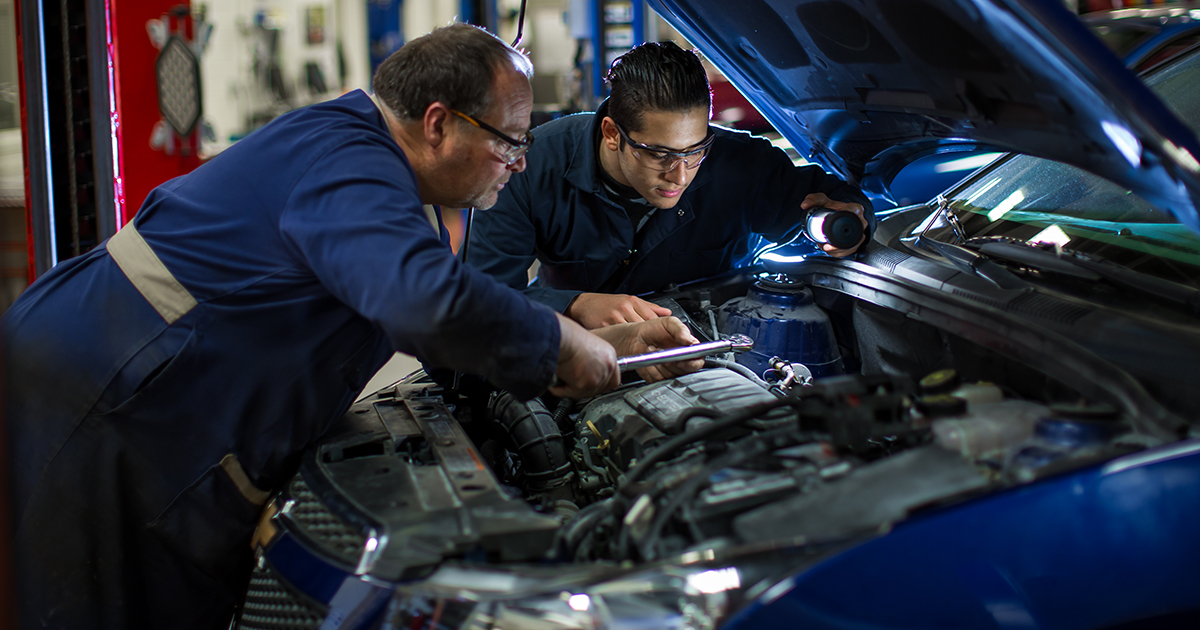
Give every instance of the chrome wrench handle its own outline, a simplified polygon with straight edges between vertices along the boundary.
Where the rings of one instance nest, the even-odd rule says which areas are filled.
[[[618,358],[618,366],[621,371],[635,370],[655,365],[672,362],[704,357],[713,354],[720,354],[728,352],[744,352],[753,348],[753,340],[746,335],[736,334],[724,339],[716,341],[673,348],[637,355],[622,357]]]

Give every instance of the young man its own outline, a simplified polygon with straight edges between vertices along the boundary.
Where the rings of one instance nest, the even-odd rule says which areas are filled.
[[[493,209],[475,218],[467,262],[591,328],[664,316],[670,312],[631,295],[725,272],[747,253],[749,237],[755,233],[778,243],[795,235],[812,209],[849,210],[859,215],[866,227],[874,222],[863,194],[815,166],[795,167],[785,153],[758,137],[709,125],[711,98],[705,71],[697,55],[669,42],[642,44],[615,61],[608,75],[612,93],[595,114],[581,114],[554,121],[535,129],[537,143],[527,155],[528,169],[510,180]],[[538,280],[527,288],[526,272],[535,259],[541,262]],[[857,247],[840,251],[827,245],[821,247],[832,256],[849,256]]]
[[[131,223],[93,253],[65,262],[34,283],[0,321],[5,356],[16,526],[16,569],[22,624],[31,628],[225,628],[248,579],[252,559],[250,539],[263,502],[295,472],[300,456],[348,408],[357,392],[393,351],[412,353],[431,367],[451,367],[480,374],[522,397],[537,395],[558,375],[560,396],[584,396],[613,387],[619,380],[613,345],[628,353],[693,342],[680,322],[621,330],[603,339],[458,262],[424,215],[423,203],[488,208],[511,175],[523,170],[532,102],[527,59],[482,30],[457,24],[412,41],[383,64],[375,77],[376,101],[361,91],[284,115],[193,172],[156,188]]]

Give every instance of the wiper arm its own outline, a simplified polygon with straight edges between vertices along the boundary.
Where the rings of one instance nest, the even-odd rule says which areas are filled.
[[[1061,257],[1057,254],[1037,247],[1013,242],[990,241],[975,245],[980,253],[986,256],[1009,261],[1028,266],[1036,269],[1075,277],[1090,281],[1097,281],[1103,278],[1100,274],[1079,265],[1072,260]],[[972,245],[976,243],[969,241]]]
[[[972,239],[971,243],[982,254],[990,257],[1007,260],[1042,270],[1094,281],[1103,279],[1113,284],[1185,306],[1195,313],[1200,313],[1200,290],[1178,283],[1141,272],[1104,260],[1100,260],[1074,252],[1057,253],[1034,246],[1008,241],[985,241]]]
[[[966,272],[986,280],[1000,288],[1008,290],[1018,290],[1027,288],[1029,284],[1004,267],[990,260],[984,255],[969,248],[958,245],[942,242],[921,235],[915,240],[914,245],[921,248],[935,251],[956,267]]]

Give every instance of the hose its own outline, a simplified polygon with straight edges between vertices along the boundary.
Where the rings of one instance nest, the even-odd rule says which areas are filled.
[[[496,394],[490,405],[491,415],[508,435],[523,464],[523,474],[529,490],[534,492],[548,490],[561,486],[572,472],[572,467],[568,458],[566,440],[544,403],[536,398],[523,403],[507,392]]]
[[[723,368],[728,369],[737,373],[768,390],[772,389],[772,385],[767,382],[748,368],[733,361],[729,361],[713,357],[706,357],[705,362],[705,368]]]

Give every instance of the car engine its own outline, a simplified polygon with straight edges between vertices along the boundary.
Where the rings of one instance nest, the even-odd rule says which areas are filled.
[[[602,396],[579,402],[546,397],[525,401],[468,378],[439,383],[420,372],[355,404],[329,438],[308,453],[297,476],[276,499],[276,523],[330,567],[392,583],[421,579],[449,559],[470,563],[636,563],[722,549],[770,548],[781,544],[831,544],[881,533],[915,514],[1143,447],[1144,441],[1111,405],[1086,399],[1070,388],[989,350],[876,308],[776,277],[753,278],[665,295],[659,299],[704,339],[741,332],[755,338],[755,351],[735,357],[712,357],[700,372],[651,384],[626,374],[627,384]],[[327,611],[261,559],[237,626],[243,628],[318,627]]]

